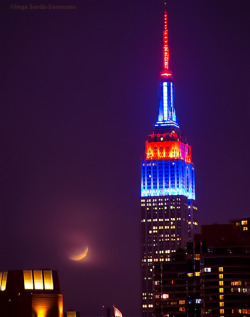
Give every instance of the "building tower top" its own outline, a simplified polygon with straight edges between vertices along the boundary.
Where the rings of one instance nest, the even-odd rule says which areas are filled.
[[[163,71],[161,72],[160,95],[160,103],[158,117],[155,126],[155,133],[162,133],[181,128],[179,126],[177,117],[174,105],[174,87],[173,82],[172,73],[169,69],[169,55],[168,38],[167,17],[167,13],[166,4],[165,2],[164,17],[163,44]]]

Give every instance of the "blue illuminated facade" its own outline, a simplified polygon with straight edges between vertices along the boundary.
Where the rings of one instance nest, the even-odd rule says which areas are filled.
[[[141,164],[141,197],[155,196],[178,195],[183,195],[190,199],[195,199],[195,186],[194,171],[194,167],[192,163],[187,163],[180,159],[169,159],[165,160],[159,160],[143,161]]]

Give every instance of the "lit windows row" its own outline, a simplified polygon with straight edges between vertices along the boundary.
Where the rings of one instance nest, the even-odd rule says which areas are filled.
[[[190,277],[197,276],[195,277],[200,276],[200,272],[195,272],[193,273],[187,273],[187,276]]]
[[[147,199],[147,202],[151,202],[152,200],[152,202],[163,201],[169,201],[169,198],[163,198],[165,199],[161,198],[156,198],[158,199]],[[174,200],[181,201],[181,198],[180,198],[176,197],[178,198],[172,198],[171,201],[174,202],[176,201]],[[141,202],[145,202],[145,199],[141,199]]]
[[[52,271],[50,270],[43,270],[45,271],[39,270],[33,270],[35,271],[29,270],[25,270],[23,271],[24,283],[24,288],[27,290],[34,290],[32,289],[41,290],[53,290],[54,286],[53,287],[53,282]]]
[[[164,222],[175,221],[181,221],[181,218],[171,218],[171,220],[167,219],[165,219],[165,220],[161,218],[162,219],[147,219],[147,222],[153,222],[151,221],[155,222],[159,221],[160,222],[166,221]],[[146,222],[146,219],[142,219],[141,222]],[[170,223],[173,224],[173,222]],[[184,218],[183,220],[185,220]]]
[[[144,308],[148,308],[146,307],[150,308],[153,308],[153,305],[151,304],[148,305],[144,304],[141,306]]]
[[[157,258],[151,259],[151,258],[147,260],[148,259],[142,259],[143,264],[144,263],[148,263],[147,262],[149,263],[156,262],[165,262],[163,261],[168,262],[171,260],[170,257],[166,257],[168,258],[164,258],[156,259]]]

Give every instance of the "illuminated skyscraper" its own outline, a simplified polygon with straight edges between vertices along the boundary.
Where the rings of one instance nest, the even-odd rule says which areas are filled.
[[[164,19],[164,30],[163,34],[164,40],[163,52],[164,58],[164,65],[160,81],[160,101],[159,112],[154,129],[153,133],[149,135],[145,147],[145,158],[141,164],[141,211],[142,233],[142,308],[143,316],[152,316],[153,308],[153,292],[154,288],[152,280],[154,264],[164,263],[170,260],[171,253],[175,252],[179,248],[185,248],[187,242],[192,239],[194,232],[198,229],[197,208],[195,204],[195,179],[194,166],[191,155],[191,147],[181,132],[174,105],[174,86],[172,73],[169,69],[169,52],[168,43],[167,12],[165,6]]]

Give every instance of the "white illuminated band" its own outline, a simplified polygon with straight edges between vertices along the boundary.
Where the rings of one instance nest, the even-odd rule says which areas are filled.
[[[174,111],[173,102],[173,84],[171,81],[170,85],[171,89],[171,119],[175,119],[173,117],[173,109]]]
[[[178,128],[179,128],[179,125],[174,121],[167,120],[169,121],[167,122],[162,123],[161,121],[157,121],[155,125],[156,126],[174,126]]]
[[[168,83],[165,83],[164,81],[163,86],[163,101],[164,117],[164,121],[167,121],[168,119]]]

